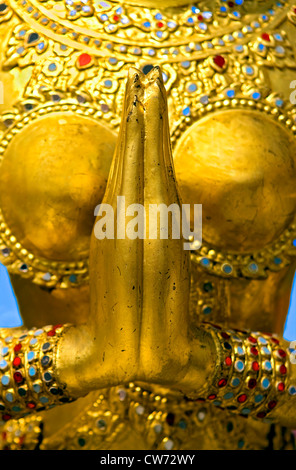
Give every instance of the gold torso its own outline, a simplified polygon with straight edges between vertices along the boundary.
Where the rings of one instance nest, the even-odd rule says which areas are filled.
[[[41,326],[48,322],[84,323],[88,314],[88,246],[94,221],[93,210],[103,197],[120,122],[127,71],[131,65],[147,72],[152,65],[161,64],[168,97],[171,134],[177,179],[184,202],[203,203],[203,247],[192,254],[191,314],[199,321],[206,320],[237,328],[282,333],[294,272],[295,204],[295,111],[290,102],[290,84],[295,77],[295,34],[296,14],[292,2],[243,2],[242,6],[225,6],[223,1],[201,2],[191,9],[186,2],[169,2],[166,9],[158,10],[154,2],[145,1],[141,7],[113,2],[11,1],[0,11],[1,59],[0,78],[4,86],[4,102],[1,106],[0,223],[1,236],[0,259],[8,266],[26,326]],[[64,407],[44,413],[45,433],[42,448],[148,448],[263,448],[269,445],[269,424],[250,422],[200,403],[187,401],[164,388],[132,385],[90,395]],[[277,449],[287,444],[277,428],[273,444]],[[22,422],[24,433],[29,423]]]

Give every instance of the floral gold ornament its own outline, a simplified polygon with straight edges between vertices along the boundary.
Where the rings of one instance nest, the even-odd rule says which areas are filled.
[[[295,269],[296,232],[295,225],[295,152],[296,112],[289,99],[291,82],[295,79],[295,4],[290,1],[199,1],[165,0],[160,9],[155,1],[62,1],[12,0],[0,4],[1,80],[6,90],[1,108],[0,149],[0,261],[8,267],[24,321],[23,330],[1,331],[1,449],[162,449],[293,449],[292,430],[295,426],[296,371],[290,358],[295,354],[281,338]],[[150,241],[106,240],[100,246],[92,233],[95,207],[103,201],[116,205],[116,195],[125,195],[132,203],[203,203],[203,245],[189,255],[183,249],[183,240]]]

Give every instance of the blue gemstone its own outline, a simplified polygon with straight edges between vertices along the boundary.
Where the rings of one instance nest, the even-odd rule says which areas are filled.
[[[161,31],[157,31],[156,33],[157,37],[162,38],[163,36],[163,32]]]
[[[184,116],[190,116],[191,112],[190,107],[185,107],[187,108],[184,108],[182,112]]]
[[[206,23],[202,22],[198,24],[199,28],[204,31],[206,31],[208,28]]]
[[[272,369],[272,364],[268,361],[267,360],[264,364],[264,369],[268,371],[271,371]]]
[[[264,21],[268,21],[269,17],[267,15],[263,14],[262,16],[261,14],[261,19]]]
[[[36,344],[38,340],[36,338],[32,338],[30,341],[30,345],[35,345]]]
[[[7,366],[7,362],[5,360],[1,360],[0,363],[0,368],[1,370],[5,370]]]
[[[105,80],[104,84],[106,88],[111,88],[112,86],[112,81],[110,80]]]
[[[39,399],[42,404],[46,404],[50,401],[49,400],[47,397],[43,396],[41,397],[39,398],[41,399]]]
[[[9,348],[7,347],[3,347],[1,352],[2,356],[6,356],[8,354],[9,350]]]
[[[238,5],[242,5],[244,2],[244,0],[235,0],[235,3]]]
[[[143,23],[143,26],[146,28],[150,28],[151,27],[151,23],[148,21],[147,21]]]
[[[154,49],[149,49],[148,54],[151,56],[155,56],[156,52]]]
[[[27,358],[30,363],[32,360],[34,360],[35,356],[35,353],[32,351],[31,351],[27,354]]]
[[[285,49],[281,46],[277,46],[275,50],[276,50],[277,53],[282,55],[283,54],[285,53]]]
[[[245,442],[243,440],[239,440],[241,441],[238,441],[238,448],[240,449],[244,447]]]
[[[246,68],[246,72],[248,75],[252,75],[254,74],[254,70],[251,66],[247,66]]]
[[[258,340],[260,344],[266,345],[267,344],[267,340],[265,338],[261,337],[259,337]]]
[[[111,65],[116,65],[118,61],[116,58],[117,57],[110,57],[109,62]]]
[[[222,267],[223,272],[227,274],[230,274],[233,270],[233,269],[230,265],[226,264]]]
[[[240,382],[240,379],[238,378],[234,378],[231,383],[232,386],[235,387],[239,386]]]
[[[34,336],[38,336],[44,333],[44,330],[43,329],[39,329],[34,332]]]
[[[262,44],[260,44],[258,45],[258,49],[260,52],[264,52],[266,50],[266,46]]]
[[[281,34],[277,33],[275,35],[274,33],[274,37],[277,41],[281,41],[279,42],[283,41],[283,38]]]
[[[260,403],[263,399],[264,398],[263,395],[259,394],[255,396],[254,399],[256,403]]]
[[[24,47],[21,47],[17,49],[17,53],[20,54],[22,54],[24,51],[25,50]]]
[[[163,17],[161,13],[157,13],[155,16],[155,17],[157,20],[161,20]]]
[[[55,63],[51,63],[48,67],[48,70],[52,72],[55,71],[56,71],[57,67]]]
[[[206,315],[211,314],[212,310],[212,308],[208,306],[206,307],[204,307],[202,311],[202,313]]]
[[[221,6],[220,8],[220,12],[225,13],[227,12],[227,8],[225,6]]]
[[[103,22],[104,22],[108,20],[108,15],[104,14],[102,14],[101,17],[100,17]]]
[[[162,74],[164,83],[166,83],[168,80],[168,76],[164,71]]]
[[[243,52],[244,48],[242,45],[237,45],[235,48],[237,52]]]
[[[190,16],[187,20],[187,23],[190,24],[194,24],[194,19],[191,17]]]
[[[244,369],[244,363],[241,361],[239,360],[235,362],[235,366],[236,370],[239,370],[237,371],[242,372]]]
[[[178,24],[173,21],[169,21],[167,24],[167,25],[170,29],[174,29],[177,25]]]
[[[255,100],[257,100],[261,98],[261,94],[259,92],[255,92],[252,94],[252,98]]]
[[[41,389],[40,385],[39,384],[35,384],[34,383],[33,388],[36,393],[40,393]]]
[[[261,348],[261,351],[266,355],[271,355],[271,351],[266,347],[265,346]]]
[[[178,425],[181,429],[185,429],[187,428],[187,424],[186,421],[182,420],[180,420],[180,423],[179,421]]]
[[[247,408],[243,408],[241,412],[242,412],[242,414],[246,415],[250,413],[251,411],[251,410]]]
[[[269,388],[270,384],[270,383],[269,379],[265,378],[264,378],[261,383],[262,384],[262,388],[265,389]]]
[[[213,15],[213,13],[209,11],[205,11],[207,12],[203,12],[202,14],[205,19],[211,19]]]
[[[116,10],[116,14],[119,15],[121,15],[123,13],[123,9],[124,8],[120,7]]]
[[[289,389],[289,394],[292,395],[296,395],[296,387],[295,386],[291,386]]]
[[[71,283],[73,283],[77,282],[77,276],[73,274],[69,276],[69,279]],[[110,62],[110,59],[109,60]]]
[[[195,50],[199,51],[203,49],[202,48],[200,44],[196,44],[195,46]]]
[[[234,394],[231,392],[229,392],[225,394],[223,398],[227,400],[231,399],[232,397],[233,399]]]
[[[295,248],[296,246],[296,239],[294,239],[292,243]]]
[[[37,372],[35,367],[30,367],[29,370],[29,375],[30,377],[34,377],[36,375],[36,371]]]
[[[45,46],[45,44],[46,43],[42,42],[38,44],[37,47],[39,50],[43,50]]]
[[[183,61],[182,63],[181,61],[181,66],[186,69],[187,69],[189,68],[191,64],[190,61]]]
[[[17,406],[13,406],[15,407],[12,407],[12,411],[16,412],[20,412],[21,411],[21,407]]]
[[[233,89],[229,90],[226,92],[227,97],[232,98],[235,96],[235,90],[231,90]]]
[[[12,402],[14,401],[14,397],[12,393],[8,392],[9,393],[6,393],[5,397],[7,401],[11,403]]]
[[[242,347],[238,346],[237,349],[238,354],[240,355],[244,355],[245,353]]]
[[[241,14],[237,11],[233,11],[232,13],[234,17],[239,18],[241,17]]]
[[[214,403],[213,404],[216,406],[220,406],[222,402],[217,400],[216,400],[212,402]]]
[[[196,14],[200,13],[200,9],[195,6],[192,6],[191,9],[194,14]]]
[[[188,87],[188,91],[191,93],[195,92],[196,90],[197,92],[197,85],[194,83],[190,84]]]
[[[276,265],[280,265],[282,263],[282,259],[278,257],[276,257],[274,258],[274,262]]]
[[[20,36],[18,37],[22,37],[28,32],[26,30],[21,30],[18,35]]]
[[[8,386],[10,382],[10,377],[8,376],[4,376],[6,375],[2,376],[1,381],[2,385],[4,386]]]
[[[207,95],[203,95],[205,96],[200,97],[200,102],[205,105],[207,105],[209,102],[209,97]]]
[[[205,267],[209,267],[210,265],[210,260],[207,258],[203,258],[200,260],[200,264]]]

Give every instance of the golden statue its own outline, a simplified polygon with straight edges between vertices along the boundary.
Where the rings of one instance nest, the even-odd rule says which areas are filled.
[[[25,327],[1,331],[0,384],[1,448],[8,449],[292,449],[296,420],[296,352],[281,338],[295,270],[296,240],[296,168],[295,48],[296,7],[292,0],[215,0],[209,1],[163,0],[159,9],[157,0],[0,0],[1,71],[2,88],[0,162],[0,261],[7,266]],[[203,243],[190,252],[183,249],[183,239],[97,239],[94,234],[94,210],[102,201],[116,209],[117,196],[125,196],[127,204],[203,204]]]

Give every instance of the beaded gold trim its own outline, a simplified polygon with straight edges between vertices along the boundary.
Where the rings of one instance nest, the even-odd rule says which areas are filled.
[[[207,401],[211,402],[216,406],[224,408],[234,413],[252,417],[266,422],[270,422],[269,414],[277,407],[296,394],[295,385],[291,384],[289,379],[290,371],[290,351],[280,344],[280,340],[273,335],[236,330],[226,330],[216,325],[204,324],[201,326],[211,333],[217,348],[217,364],[215,376],[211,387],[205,391]]]
[[[55,325],[46,327],[41,329],[35,329],[19,334],[14,334],[10,331],[5,336],[5,331],[1,330],[0,383],[0,424],[14,418],[20,418],[31,412],[44,410],[63,403],[67,403],[71,400],[66,390],[66,386],[60,383],[56,376],[55,367],[55,358],[58,342],[65,329],[70,326]]]

